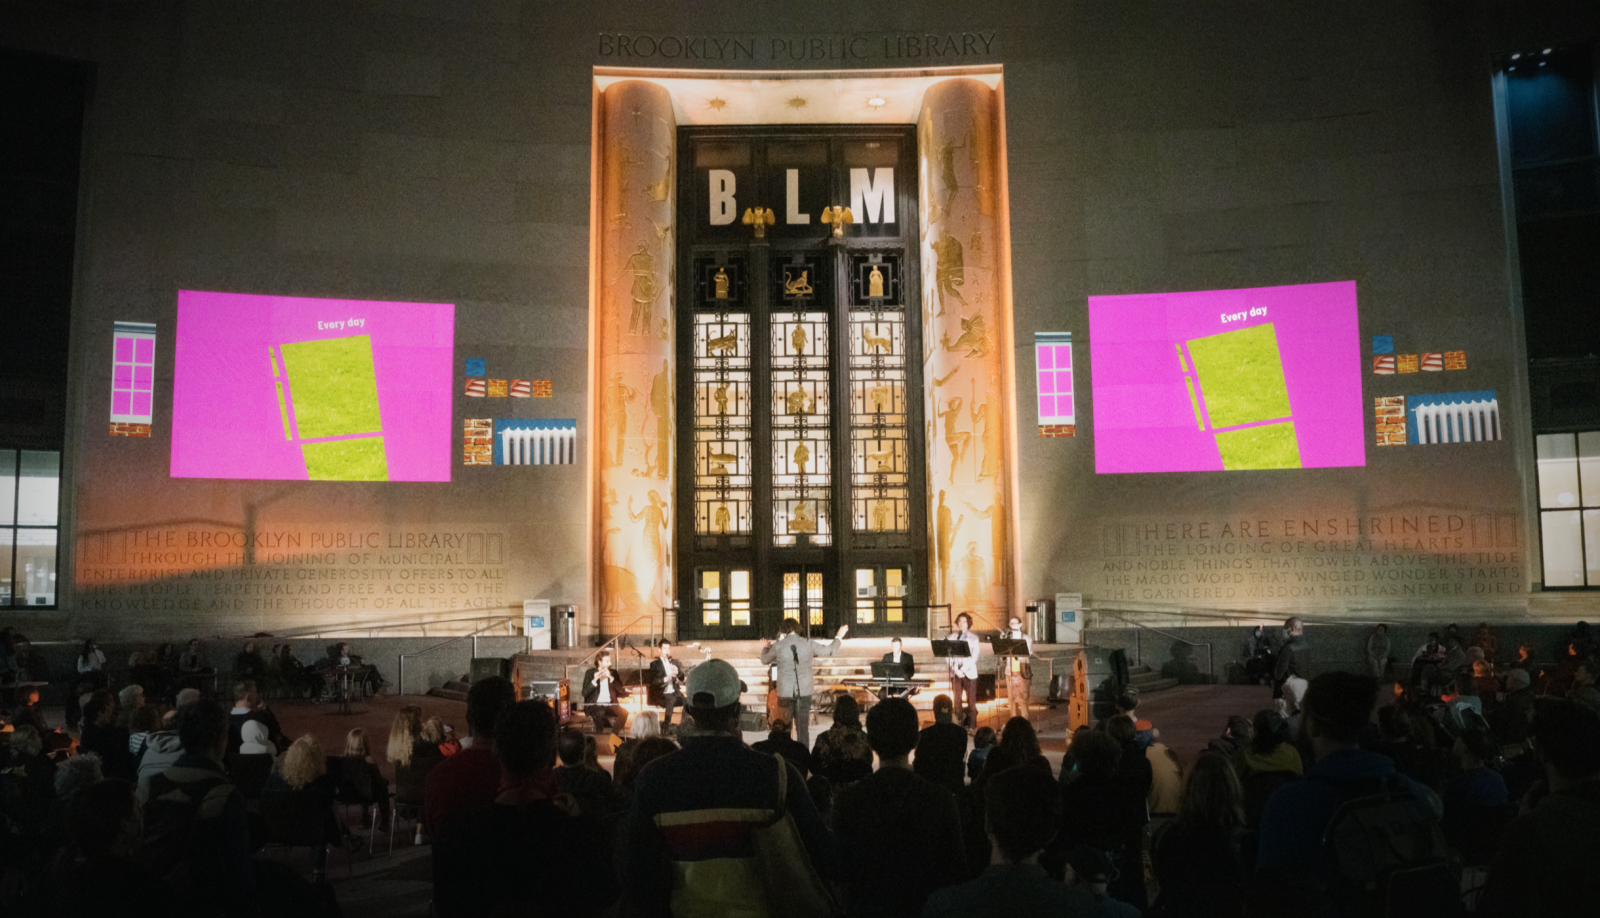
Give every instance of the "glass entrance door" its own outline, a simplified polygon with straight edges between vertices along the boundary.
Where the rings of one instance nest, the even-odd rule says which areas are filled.
[[[794,566],[784,568],[781,579],[782,593],[783,618],[793,618],[799,621],[805,631],[813,636],[821,636],[829,627],[825,607],[827,594],[825,573],[816,567]]]

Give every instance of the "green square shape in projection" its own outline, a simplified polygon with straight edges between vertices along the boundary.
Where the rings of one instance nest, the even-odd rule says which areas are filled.
[[[1187,341],[1211,428],[1222,428],[1288,417],[1291,413],[1284,372],[1273,323],[1260,325]]]
[[[282,350],[299,439],[308,439],[380,432],[381,426],[374,359],[369,335],[354,336],[284,344]]]
[[[388,481],[388,473],[383,439],[382,436],[301,444],[309,480],[340,481]]]
[[[1280,423],[1217,432],[1215,436],[1225,471],[1302,468],[1294,424],[1291,420]]]

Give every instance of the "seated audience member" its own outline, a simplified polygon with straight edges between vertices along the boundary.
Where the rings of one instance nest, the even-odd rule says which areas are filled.
[[[499,717],[516,703],[515,690],[509,680],[497,675],[472,682],[467,695],[466,718],[472,741],[470,746],[444,760],[429,773],[425,787],[424,822],[429,828],[437,860],[456,838],[456,828],[459,818],[492,805],[500,788],[501,766],[495,754],[496,725]]]
[[[1013,764],[1036,768],[1053,777],[1054,772],[1047,758],[1043,755],[1035,729],[1025,716],[1013,716],[1006,722],[1000,735],[998,748],[1005,751]]]
[[[347,733],[343,753],[336,771],[341,785],[336,792],[336,799],[367,805],[378,804],[378,830],[387,831],[389,783],[374,759],[362,728],[354,728]]]
[[[143,752],[149,736],[162,728],[162,712],[154,705],[144,705],[136,710],[130,721],[128,747],[135,760],[136,770],[138,761]]]
[[[338,667],[365,667],[353,677],[361,687],[362,694],[376,695],[382,686],[386,684],[376,667],[366,662],[363,658],[352,653],[349,643],[341,641],[330,646],[327,650],[327,667],[330,671]]]
[[[236,682],[249,681],[260,685],[266,678],[268,673],[267,662],[258,651],[256,642],[252,640],[246,643],[239,654],[235,656],[231,675]]]
[[[1490,714],[1488,718],[1496,740],[1502,746],[1520,746],[1528,736],[1529,722],[1533,714],[1535,698],[1530,674],[1524,669],[1512,669],[1507,672],[1505,678],[1505,698]]]
[[[414,705],[407,705],[400,708],[392,723],[387,749],[387,759],[397,767],[418,770],[431,769],[444,759],[436,742],[430,742],[422,737],[421,708]]]
[[[263,812],[270,804],[269,798],[275,795],[293,794],[310,800],[324,812],[324,845],[313,849],[313,882],[320,880],[326,869],[327,846],[341,844],[344,834],[333,809],[335,791],[338,781],[337,775],[329,773],[325,754],[314,735],[306,734],[293,741],[277,763],[261,791]]]
[[[813,774],[806,781],[806,787],[809,795],[816,807],[819,816],[825,823],[830,821],[833,803],[835,795],[831,782],[824,776],[817,774]]]
[[[992,727],[985,726],[980,728],[972,735],[972,748],[967,758],[966,771],[968,780],[975,780],[982,771],[986,757],[991,749],[998,744],[998,735]]]
[[[613,777],[597,764],[591,765],[586,760],[586,747],[592,738],[573,728],[566,728],[559,732],[556,746],[560,764],[554,770],[557,788],[574,799],[583,813],[603,820],[615,814],[618,808],[618,796],[613,785]]]
[[[1146,818],[1145,793],[1117,779],[1118,764],[1125,752],[1123,746],[1105,732],[1089,731],[1075,736],[1072,744],[1073,778],[1062,787],[1060,833],[1052,845],[1052,852],[1059,856],[1075,845],[1086,844],[1104,851],[1123,851],[1141,840]],[[1052,864],[1061,862],[1058,856],[1051,858]]]
[[[106,688],[108,683],[104,668],[106,657],[93,638],[85,639],[76,662],[77,672],[97,690]]]
[[[136,684],[129,684],[117,693],[118,707],[117,726],[131,734],[131,726],[134,715],[146,705],[145,693],[143,687]]]
[[[1492,663],[1498,659],[1498,638],[1495,631],[1484,621],[1474,631],[1469,645],[1482,651],[1482,658]]]
[[[1348,888],[1322,838],[1347,792],[1376,783],[1386,784],[1413,798],[1413,816],[1435,820],[1435,798],[1426,788],[1399,773],[1390,757],[1361,749],[1358,742],[1369,721],[1377,700],[1377,685],[1370,677],[1332,671],[1312,679],[1305,698],[1305,728],[1315,753],[1314,763],[1306,772],[1306,779],[1285,784],[1268,799],[1260,827],[1256,878],[1262,882],[1284,882],[1292,886],[1311,883],[1328,890],[1328,902],[1341,914],[1361,914],[1363,907],[1358,891]]]
[[[1248,746],[1232,760],[1241,779],[1257,773],[1284,772],[1297,776],[1303,773],[1303,764],[1298,749],[1293,745],[1286,721],[1278,712],[1264,708],[1255,715],[1252,728],[1252,739]]]
[[[913,769],[915,773],[954,793],[960,793],[965,784],[962,763],[967,751],[968,736],[966,730],[954,722],[954,702],[951,696],[942,694],[934,698],[933,707],[934,722],[920,732]]]
[[[1195,918],[1236,918],[1244,911],[1247,871],[1243,846],[1244,806],[1243,789],[1227,757],[1203,752],[1196,760],[1184,782],[1175,820],[1165,825],[1157,834],[1152,845],[1152,865],[1160,890],[1151,914],[1191,916]]]
[[[829,779],[836,791],[847,785],[865,777],[872,772],[872,752],[865,733],[861,725],[859,705],[854,697],[841,692],[835,699],[832,726],[818,737],[812,751],[813,770]]]
[[[627,738],[617,745],[614,752],[614,771],[617,776],[626,768],[639,741],[645,738],[661,735],[660,715],[652,709],[646,709],[631,719]]]
[[[1454,841],[1468,836],[1481,827],[1485,811],[1505,806],[1509,803],[1506,781],[1494,767],[1500,757],[1500,748],[1490,734],[1481,730],[1466,730],[1457,737],[1453,751],[1460,762],[1460,772],[1446,782],[1442,795],[1444,811],[1441,824],[1447,836]]]
[[[1471,663],[1472,676],[1475,687],[1475,693],[1488,705],[1492,704],[1502,689],[1502,685],[1499,678],[1494,673],[1493,664],[1485,660],[1478,660]]]
[[[160,918],[172,914],[172,889],[132,857],[143,833],[142,812],[133,783],[112,778],[95,784],[78,794],[68,820],[73,855],[66,868],[60,903],[66,914]]]
[[[691,670],[686,678],[687,712],[695,728],[686,732],[681,749],[657,759],[639,773],[619,843],[619,863],[632,913],[648,916],[687,915],[771,914],[774,910],[750,830],[770,818],[780,784],[784,790],[784,805],[818,874],[825,879],[837,876],[834,843],[797,769],[780,758],[756,752],[743,744],[739,731],[740,698],[745,686],[728,662],[713,657]]]
[[[7,751],[0,760],[0,804],[13,821],[13,827],[24,837],[31,837],[38,833],[55,797],[54,780],[58,765],[44,751],[42,739],[33,725],[22,725],[14,728]]]
[[[1585,658],[1577,643],[1570,642],[1563,645],[1558,652],[1555,666],[1553,671],[1546,681],[1544,693],[1551,695],[1565,695],[1570,693],[1578,667],[1584,662]]]
[[[95,691],[84,709],[84,722],[80,740],[80,751],[94,753],[100,757],[107,776],[129,780],[136,778],[135,756],[128,751],[129,739],[127,731],[116,726],[117,706],[116,698],[108,690]]]
[[[1114,852],[1118,870],[1111,887],[1111,895],[1142,910],[1147,906],[1147,895],[1143,881],[1142,856],[1142,828],[1148,821],[1148,799],[1154,786],[1154,771],[1142,748],[1138,744],[1134,721],[1126,715],[1116,715],[1104,723],[1104,733],[1119,744],[1121,751],[1113,780],[1122,790],[1126,808],[1124,827],[1138,825],[1133,835],[1125,838],[1122,846],[1106,849]]]
[[[867,737],[880,762],[877,771],[839,792],[832,803],[831,823],[837,840],[845,911],[850,915],[897,916],[916,918],[932,890],[959,881],[967,872],[959,817],[953,794],[912,772],[909,759],[919,736],[918,714],[904,698],[887,698],[871,708],[866,719]]]
[[[276,684],[279,690],[294,698],[304,697],[308,692],[313,699],[318,699],[323,685],[323,679],[313,670],[308,670],[294,655],[290,644],[286,643],[274,647],[274,653],[268,663],[269,676]]]
[[[1144,750],[1144,755],[1152,769],[1152,785],[1147,797],[1148,810],[1153,815],[1171,815],[1177,812],[1184,779],[1184,769],[1176,753],[1163,743],[1157,742]]]
[[[1091,895],[1082,890],[1070,888],[1051,876],[1040,865],[1040,854],[1059,829],[1063,807],[1056,782],[1035,768],[1015,767],[994,774],[986,786],[985,829],[990,845],[989,865],[977,879],[960,885],[932,891],[922,915],[926,918],[1013,918],[1017,916],[1086,916],[1100,914]],[[1106,742],[1109,751],[1115,747],[1101,734],[1097,740]]]
[[[204,688],[204,678],[216,672],[201,650],[201,643],[197,637],[189,641],[186,651],[177,658],[176,667],[180,682],[186,687]]]
[[[804,745],[792,738],[792,727],[788,721],[780,717],[773,720],[770,725],[768,738],[752,745],[753,749],[762,753],[781,755],[798,769],[803,777],[811,773],[811,755]]]
[[[673,740],[660,736],[639,739],[626,763],[619,761],[616,766],[615,783],[619,791],[631,802],[631,797],[639,775],[646,766],[655,760],[676,751],[679,747]]]
[[[165,718],[161,729],[147,734],[143,748],[137,759],[138,787],[141,799],[147,803],[148,780],[153,776],[161,774],[181,757],[183,750],[176,724],[177,713],[202,697],[197,689],[184,689],[177,694],[175,707]]]
[[[1160,737],[1160,731],[1148,720],[1140,718],[1137,712],[1139,697],[1136,691],[1129,690],[1121,693],[1116,697],[1114,704],[1118,713],[1128,717],[1135,725],[1135,743],[1141,750],[1147,748]]]
[[[455,739],[447,726],[437,717],[430,717],[423,721],[419,735],[423,741],[432,744],[442,758],[450,756],[461,750],[460,745]]]
[[[493,730],[493,753],[501,763],[505,781],[490,806],[460,815],[454,833],[457,849],[444,865],[435,864],[434,903],[445,904],[444,915],[538,914],[572,918],[598,914],[615,900],[618,888],[611,849],[598,821],[584,814],[556,789],[557,724],[555,716],[544,701],[523,701],[506,708]],[[479,749],[476,743],[451,761]]]
[[[1532,727],[1537,753],[1545,773],[1544,795],[1508,827],[1490,869],[1477,914],[1489,916],[1574,915],[1594,914],[1593,890],[1588,882],[1600,857],[1600,755],[1600,714],[1569,700],[1542,704],[1536,713]]]
[[[244,798],[227,778],[222,765],[228,737],[228,711],[212,699],[201,698],[178,708],[176,728],[184,751],[169,768],[148,780],[144,797],[146,834],[161,849],[178,853],[174,872],[164,875],[182,901],[204,901],[227,916],[257,916],[255,871],[251,859],[251,842]]]
[[[1600,713],[1600,689],[1596,689],[1596,663],[1592,661],[1583,661],[1576,667],[1571,688],[1568,695],[1571,700]]]
[[[276,757],[277,749],[271,742],[265,725],[258,721],[247,721],[241,733],[241,741],[239,747],[234,751],[241,755],[267,755]]]
[[[41,738],[56,731],[48,725],[40,702],[40,694],[36,686],[26,686],[19,690],[17,697],[20,703],[12,713],[11,722],[14,727],[32,726]]]
[[[1230,758],[1240,753],[1249,746],[1253,733],[1251,720],[1238,715],[1229,716],[1224,730],[1220,736],[1211,740],[1207,746],[1207,750]]]
[[[1088,846],[1079,845],[1067,852],[1064,870],[1064,882],[1069,889],[1082,892],[1087,898],[1086,911],[1081,913],[1096,918],[1139,918],[1139,909],[1110,897],[1109,886],[1116,869],[1112,857],[1107,853]]]
[[[230,727],[229,748],[236,751],[242,741],[242,730],[245,723],[253,721],[262,723],[267,729],[267,735],[275,747],[274,752],[289,745],[275,716],[266,705],[255,682],[246,680],[235,683],[233,690],[234,705],[229,713]]]

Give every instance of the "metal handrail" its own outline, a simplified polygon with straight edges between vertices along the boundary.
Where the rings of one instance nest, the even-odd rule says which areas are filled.
[[[399,671],[397,685],[399,695],[404,693],[405,662],[409,658],[421,656],[468,639],[472,639],[472,658],[477,659],[477,638],[484,631],[505,623],[522,620],[522,616],[509,616],[494,620],[467,635],[460,635],[438,644],[413,653],[399,654],[398,659]],[[525,641],[529,639],[524,635]]]
[[[1134,626],[1139,629],[1150,631],[1187,645],[1199,647],[1203,646],[1207,651],[1208,664],[1207,673],[1210,680],[1215,681],[1214,661],[1212,644],[1208,641],[1200,642],[1187,639],[1149,626],[1145,624],[1125,617],[1115,612],[1096,609],[1097,615],[1108,615]],[[1136,665],[1142,665],[1142,642],[1139,631],[1136,631]]]
[[[653,615],[647,614],[638,617],[626,625],[616,634],[578,662],[568,666],[581,666],[596,658],[601,652],[614,645],[621,639],[628,636],[632,627],[642,621],[651,620],[650,644],[654,645],[656,636],[654,626]]]

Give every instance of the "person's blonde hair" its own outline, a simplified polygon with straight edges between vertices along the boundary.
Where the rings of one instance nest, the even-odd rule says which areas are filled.
[[[407,705],[400,708],[392,724],[387,749],[387,760],[409,768],[411,760],[414,740],[418,738],[421,732],[421,708],[414,705]]]
[[[326,760],[324,752],[313,734],[305,734],[294,741],[278,762],[278,769],[287,784],[293,789],[298,790],[308,785],[326,773]]]
[[[358,727],[350,730],[347,735],[343,755],[348,758],[365,758],[369,753],[364,729]]]
[[[423,723],[419,733],[419,738],[426,742],[436,744],[442,743],[445,737],[441,719],[437,717],[430,717]]]

